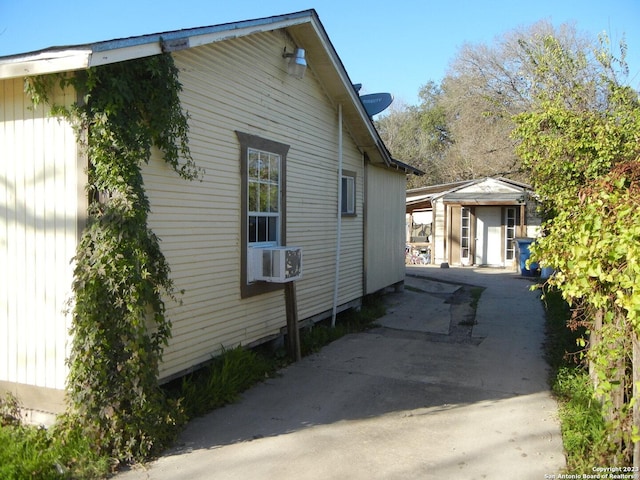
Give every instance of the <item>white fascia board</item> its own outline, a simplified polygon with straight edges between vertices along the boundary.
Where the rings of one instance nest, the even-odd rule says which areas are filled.
[[[361,102],[358,94],[354,88],[344,66],[340,60],[324,30],[314,21],[312,24],[317,36],[321,41],[325,49],[329,54],[329,56],[334,68],[338,73],[344,85],[347,92],[369,129],[372,130],[372,126],[365,109]],[[376,133],[373,137],[377,137]]]
[[[383,145],[382,140],[367,113],[362,103],[358,94],[354,88],[344,66],[339,58],[325,31],[314,19],[311,23],[318,37],[321,41],[325,49],[328,53],[334,68],[338,73],[347,92],[352,102],[359,114],[368,131],[370,136],[374,141],[387,167],[391,166],[393,162]]]
[[[245,36],[260,32],[270,31],[308,21],[307,17],[292,19],[286,19],[262,24],[249,22],[245,26],[241,26],[242,22],[233,26],[228,25],[198,28],[148,36],[148,40],[140,42],[135,39],[131,39],[131,44],[127,44],[129,39],[112,42],[118,46],[109,49],[109,42],[105,42],[106,48],[102,49],[98,48],[94,49],[89,66],[97,66],[146,57],[163,53],[162,41],[181,45],[177,47],[171,47],[171,51],[186,49]]]
[[[81,47],[56,50],[47,50],[36,53],[0,59],[0,78],[11,78],[78,70],[150,56],[162,53],[161,40],[173,41],[177,39],[185,40],[183,49],[249,35],[253,33],[270,31],[291,26],[309,21],[310,16],[302,11],[300,15],[275,17],[271,19],[263,19],[172,32],[101,42]]]
[[[295,25],[309,22],[309,16],[306,16],[297,18],[287,19],[260,24],[249,24],[245,26],[221,29],[220,31],[212,31],[200,34],[194,32],[194,34],[189,36],[189,47],[201,46],[221,41],[247,36],[256,33],[268,32],[293,26]]]
[[[37,75],[70,71],[85,69],[89,66],[91,51],[87,49],[74,50],[47,51],[24,57],[24,56],[14,59],[0,60],[0,79],[4,79]]]
[[[427,199],[435,196],[432,194],[424,194],[426,195],[412,196],[407,196],[406,198],[406,202],[415,202]]]
[[[159,42],[151,43],[124,47],[108,50],[100,51],[94,51],[90,58],[88,67],[93,67],[121,62],[138,58],[148,57],[162,53],[161,47]]]

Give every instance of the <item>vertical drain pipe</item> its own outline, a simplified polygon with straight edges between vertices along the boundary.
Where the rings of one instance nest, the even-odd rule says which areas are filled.
[[[342,202],[342,190],[343,144],[343,121],[342,104],[338,104],[338,109],[338,191],[337,214],[337,235],[336,256],[335,277],[334,284],[333,307],[332,311],[331,328],[335,327],[337,313],[338,293],[339,280],[340,278],[339,271],[341,247],[342,214],[341,210]]]

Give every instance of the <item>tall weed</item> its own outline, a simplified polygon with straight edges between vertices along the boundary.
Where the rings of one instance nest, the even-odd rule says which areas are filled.
[[[251,386],[273,374],[275,370],[274,363],[264,356],[255,351],[238,347],[223,352],[211,365],[183,378],[179,394],[182,398],[182,404],[188,417],[193,418],[204,414],[211,410],[235,402],[240,394]]]
[[[110,471],[113,465],[109,459],[96,453],[88,439],[77,430],[71,430],[58,425],[50,429],[22,424],[19,404],[14,396],[5,396],[0,402],[0,478],[4,480],[20,480],[29,478],[45,480],[72,479],[82,480],[87,479],[104,478]]]
[[[550,382],[559,404],[559,414],[568,472],[578,474],[589,472],[595,466],[606,466],[611,446],[608,440],[606,425],[600,403],[596,400],[592,383],[585,365],[581,361],[581,348],[576,341],[585,335],[585,330],[574,326],[569,329],[571,311],[558,290],[546,289],[544,296],[547,321],[547,340],[546,347],[547,359],[551,367],[551,375]]]

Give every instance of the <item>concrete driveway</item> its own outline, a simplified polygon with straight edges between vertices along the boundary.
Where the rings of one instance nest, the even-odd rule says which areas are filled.
[[[380,327],[367,332],[347,336],[282,371],[280,376],[249,389],[239,402],[192,421],[181,436],[178,445],[155,462],[117,475],[118,480],[214,479],[218,480],[391,479],[539,479],[558,474],[565,464],[556,406],[547,384],[548,368],[543,358],[544,312],[537,292],[528,291],[533,282],[515,273],[497,269],[415,267],[408,267],[405,291],[387,294],[388,313],[379,321]],[[473,323],[468,304],[470,285],[484,287]]]

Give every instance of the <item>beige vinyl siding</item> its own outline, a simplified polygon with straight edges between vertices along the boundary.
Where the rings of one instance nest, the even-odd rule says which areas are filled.
[[[0,283],[0,382],[17,383],[56,389],[64,389],[67,371],[65,364],[69,318],[64,313],[71,291],[73,267],[70,262],[75,253],[78,238],[79,184],[83,179],[78,169],[78,153],[74,133],[70,125],[62,119],[49,117],[45,106],[34,108],[24,93],[23,79],[0,80],[0,178],[0,263],[3,267]],[[57,92],[53,101],[69,105],[76,99],[72,92]]]
[[[406,175],[401,172],[397,173],[371,165],[367,165],[367,211],[365,240],[366,248],[366,293],[369,294],[404,280],[405,274],[405,266],[404,261],[406,237],[405,203]]]
[[[173,336],[165,353],[162,376],[168,377],[209,359],[224,347],[251,343],[277,333],[286,325],[284,295],[281,291],[240,299],[240,217],[240,153],[236,130],[288,145],[286,199],[286,244],[303,247],[303,278],[297,282],[298,314],[301,320],[332,309],[337,236],[338,148],[337,106],[331,103],[313,72],[313,58],[303,80],[287,76],[282,47],[294,48],[282,32],[256,34],[174,53],[184,90],[181,96],[184,107],[190,114],[190,146],[195,162],[206,171],[202,181],[189,182],[180,179],[156,157],[145,169],[145,183],[152,207],[151,225],[162,241],[161,245],[171,267],[176,290],[184,290],[180,304],[168,304],[168,313],[173,323]],[[343,168],[356,172],[357,216],[343,219],[339,305],[363,296],[363,158],[344,128]]]

